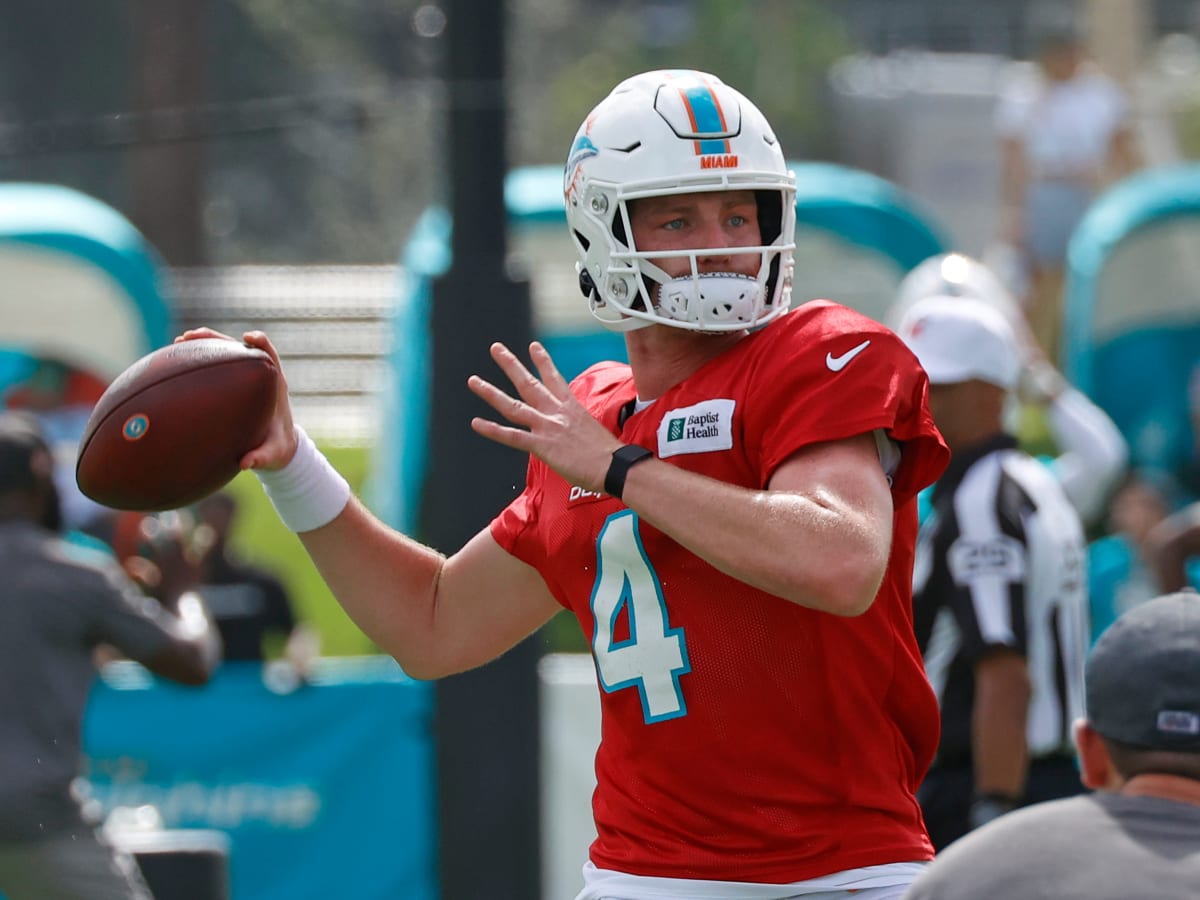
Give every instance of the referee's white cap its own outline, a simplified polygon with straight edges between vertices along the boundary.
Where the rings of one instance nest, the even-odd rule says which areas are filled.
[[[992,305],[970,297],[932,296],[916,302],[906,311],[897,328],[897,333],[919,360],[934,385],[980,380],[1008,390],[1015,389],[1022,367],[1021,354],[1016,335],[1005,316]]]

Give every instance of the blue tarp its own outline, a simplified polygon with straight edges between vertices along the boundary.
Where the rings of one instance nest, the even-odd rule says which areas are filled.
[[[133,663],[114,664],[92,694],[85,724],[84,740],[92,789],[106,809],[154,804],[169,830],[217,830],[230,836],[231,900],[322,900],[339,897],[361,900],[435,900],[436,781],[431,738],[432,685],[408,679],[389,657],[320,659],[312,682],[286,694],[270,691],[256,663],[226,663],[208,686],[193,689],[157,680]]]

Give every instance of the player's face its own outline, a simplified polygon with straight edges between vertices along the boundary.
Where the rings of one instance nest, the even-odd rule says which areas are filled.
[[[752,191],[715,191],[645,198],[631,202],[630,219],[635,245],[639,251],[710,249],[719,251],[699,257],[697,261],[700,272],[731,272],[756,277],[761,263],[761,254],[740,254],[728,252],[739,247],[757,246],[761,244],[755,195]],[[674,278],[692,274],[688,257],[661,257],[652,261]]]

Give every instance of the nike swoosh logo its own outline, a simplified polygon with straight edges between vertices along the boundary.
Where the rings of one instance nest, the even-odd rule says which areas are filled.
[[[830,351],[826,356],[826,364],[830,371],[839,372],[855,357],[869,346],[871,340],[867,340],[839,356],[834,356]]]

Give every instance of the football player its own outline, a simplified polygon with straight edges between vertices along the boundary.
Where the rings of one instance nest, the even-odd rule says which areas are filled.
[[[571,147],[564,177],[565,204],[583,291],[597,319],[625,334],[630,364],[598,363],[568,385],[540,343],[529,348],[535,372],[499,343],[491,353],[513,391],[474,376],[469,385],[499,416],[472,421],[478,434],[530,455],[525,491],[449,558],[383,526],[350,492],[281,404],[270,437],[242,461],[258,471],[284,521],[299,534],[336,596],[367,633],[416,677],[435,678],[481,665],[504,652],[566,607],[590,641],[602,696],[603,738],[597,754],[596,827],[580,898],[782,898],[817,892],[823,897],[896,898],[933,854],[914,795],[938,741],[938,713],[913,636],[910,604],[917,492],[939,476],[949,456],[927,412],[925,374],[893,332],[842,305],[816,300],[790,312],[795,217],[794,180],[768,121],[748,99],[710,74],[658,70],[625,80],[587,116]],[[271,352],[265,335],[246,338]]]

